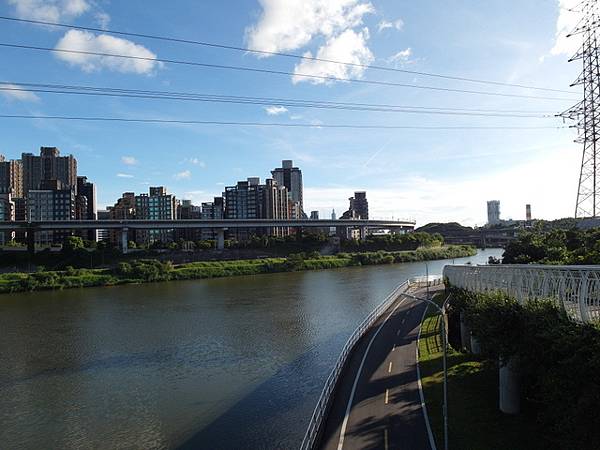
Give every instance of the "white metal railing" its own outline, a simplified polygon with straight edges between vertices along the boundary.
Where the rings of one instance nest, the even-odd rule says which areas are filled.
[[[444,275],[453,286],[476,292],[497,291],[502,291],[514,298],[521,303],[531,299],[547,298],[555,300],[559,306],[563,307],[570,317],[583,322],[596,321],[600,319],[600,266],[563,266],[541,265],[489,265],[481,266],[459,265],[446,265],[443,270]]]
[[[442,280],[441,276],[430,276],[428,277],[415,277],[408,280],[399,285],[365,318],[348,339],[341,352],[331,372],[326,381],[309,423],[301,445],[301,450],[309,450],[313,448],[328,411],[333,393],[345,365],[356,344],[372,326],[396,300],[401,294],[406,292],[410,287],[423,286],[428,282],[430,287],[442,284]]]

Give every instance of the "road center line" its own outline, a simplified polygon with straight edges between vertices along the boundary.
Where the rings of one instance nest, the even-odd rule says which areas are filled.
[[[388,431],[388,430],[386,427],[384,430],[384,449],[387,450],[388,450],[389,446]]]
[[[389,402],[389,389],[386,389],[385,394],[385,404],[388,404]]]
[[[390,361],[389,364],[388,369],[388,373],[391,373],[392,369],[392,361]]]
[[[372,337],[366,349],[357,372],[350,395],[340,433],[340,437],[337,449],[342,450],[348,421],[359,379],[369,351],[375,339],[380,331],[390,318],[404,301],[405,298],[399,302],[381,324]]]

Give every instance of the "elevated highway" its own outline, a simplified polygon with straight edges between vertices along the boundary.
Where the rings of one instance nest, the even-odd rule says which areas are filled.
[[[233,219],[211,220],[190,219],[168,220],[79,220],[57,221],[0,221],[0,231],[27,231],[29,242],[33,242],[33,236],[40,231],[77,230],[121,230],[121,245],[123,250],[127,252],[127,234],[128,230],[191,229],[214,229],[217,233],[217,248],[224,249],[224,232],[229,229],[316,228],[343,227],[360,229],[362,237],[366,236],[367,229],[385,230],[405,232],[414,230],[415,222],[409,221],[377,220],[333,220],[325,219],[321,220],[293,219]]]

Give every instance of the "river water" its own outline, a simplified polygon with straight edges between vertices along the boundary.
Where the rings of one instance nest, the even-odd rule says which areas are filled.
[[[346,339],[358,324],[396,285],[409,277],[425,274],[424,263],[403,264],[113,287],[16,294],[0,296],[0,449],[152,449],[156,448],[257,449],[297,448],[324,382]],[[487,249],[470,258],[456,259],[456,263],[485,263],[490,255],[501,256],[502,250]],[[430,274],[440,273],[446,261],[429,261]]]

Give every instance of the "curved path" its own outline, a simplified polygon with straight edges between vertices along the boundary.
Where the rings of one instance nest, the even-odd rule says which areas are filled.
[[[345,369],[340,383],[336,390],[333,404],[325,424],[319,448],[330,450],[371,449],[393,449],[432,450],[419,392],[416,367],[416,346],[419,327],[425,310],[425,303],[401,296],[363,338],[358,344]],[[425,290],[421,289],[411,294],[425,297]]]

